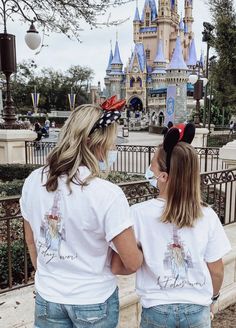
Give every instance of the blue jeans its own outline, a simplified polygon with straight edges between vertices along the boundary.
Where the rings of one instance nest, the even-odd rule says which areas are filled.
[[[191,304],[169,304],[156,306],[149,308],[143,308],[142,311],[141,321],[140,328],[211,328],[210,311],[210,307],[206,306],[197,305]]]
[[[103,303],[96,304],[90,305],[66,305],[45,301],[37,292],[35,302],[35,328],[104,328],[116,328],[118,323],[119,315],[119,308],[118,287],[113,294]]]

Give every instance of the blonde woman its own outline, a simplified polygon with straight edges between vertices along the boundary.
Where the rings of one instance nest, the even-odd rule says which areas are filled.
[[[121,189],[117,186],[100,178],[102,170],[108,171],[109,167],[116,158],[116,154],[113,150],[117,133],[117,121],[121,115],[119,110],[125,103],[116,103],[114,97],[101,108],[91,105],[84,105],[77,108],[72,112],[61,131],[58,144],[50,154],[46,167],[35,170],[26,180],[24,185],[20,203],[25,227],[25,234],[32,262],[36,270],[35,279],[36,296],[35,305],[35,328],[83,328],[87,327],[100,328],[117,328],[119,309],[118,293],[116,277],[111,271],[111,252],[109,246],[112,240],[128,270],[136,271],[142,263],[142,254],[137,247],[136,241],[132,230],[128,203]]]
[[[137,272],[136,289],[141,299],[142,309],[141,328],[152,328],[156,327],[169,328],[207,328],[211,327],[210,314],[210,305],[218,299],[223,277],[223,267],[222,258],[230,249],[230,245],[217,215],[211,208],[202,204],[200,189],[200,178],[198,158],[195,150],[190,144],[194,136],[195,130],[193,124],[187,124],[186,129],[183,125],[180,132],[178,128],[171,128],[164,140],[164,144],[159,146],[151,162],[151,167],[147,170],[146,177],[154,187],[159,188],[160,192],[158,198],[154,199],[132,206],[136,237],[142,248],[144,256],[144,261],[142,266]],[[113,255],[113,272],[120,274],[128,273],[122,265],[118,255]]]

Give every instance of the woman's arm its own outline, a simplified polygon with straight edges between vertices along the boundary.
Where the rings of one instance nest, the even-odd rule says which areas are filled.
[[[37,252],[34,240],[33,232],[29,223],[27,222],[29,221],[24,220],[24,226],[25,238],[27,246],[29,250],[31,261],[35,270],[37,270]]]
[[[219,294],[221,286],[222,286],[224,275],[224,265],[222,259],[220,259],[216,261],[211,263],[207,263],[208,269],[210,273],[212,281],[213,289],[213,295],[215,295]]]
[[[115,246],[117,250],[118,254],[114,252],[112,258],[112,272],[115,274],[126,275],[131,274],[137,271],[141,266],[143,262],[143,253],[139,248],[136,241],[134,234],[133,229],[130,227],[115,237],[112,241]]]

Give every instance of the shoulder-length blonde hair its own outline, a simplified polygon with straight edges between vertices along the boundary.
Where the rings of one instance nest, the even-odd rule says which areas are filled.
[[[45,184],[47,191],[55,191],[58,186],[58,178],[63,175],[67,176],[66,183],[71,193],[70,182],[86,185],[92,178],[100,176],[101,173],[99,167],[98,160],[96,156],[99,152],[102,160],[107,161],[108,151],[113,145],[115,141],[117,129],[117,123],[112,124],[103,129],[99,129],[95,131],[90,135],[90,132],[97,121],[98,121],[102,114],[101,108],[97,106],[88,104],[79,106],[72,112],[62,128],[60,132],[58,143],[49,155],[47,159],[47,163],[44,168],[43,172],[47,171],[47,180]],[[79,180],[78,173],[79,166],[85,166],[90,170],[91,174],[88,178],[83,181]]]
[[[193,227],[196,220],[203,215],[201,207],[202,203],[200,187],[200,177],[199,162],[197,154],[195,150],[191,145],[184,142],[179,142],[174,148],[171,155],[171,159],[170,168],[168,176],[167,189],[167,199],[165,208],[161,218],[162,222],[175,224],[178,228],[187,227]],[[157,161],[161,172],[167,172],[166,161],[166,154],[162,145],[160,145],[157,152]]]

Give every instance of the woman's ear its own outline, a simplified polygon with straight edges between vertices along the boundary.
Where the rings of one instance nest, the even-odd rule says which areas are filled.
[[[162,172],[159,179],[161,180],[161,182],[165,183],[169,180],[168,179],[169,176],[167,172]]]

